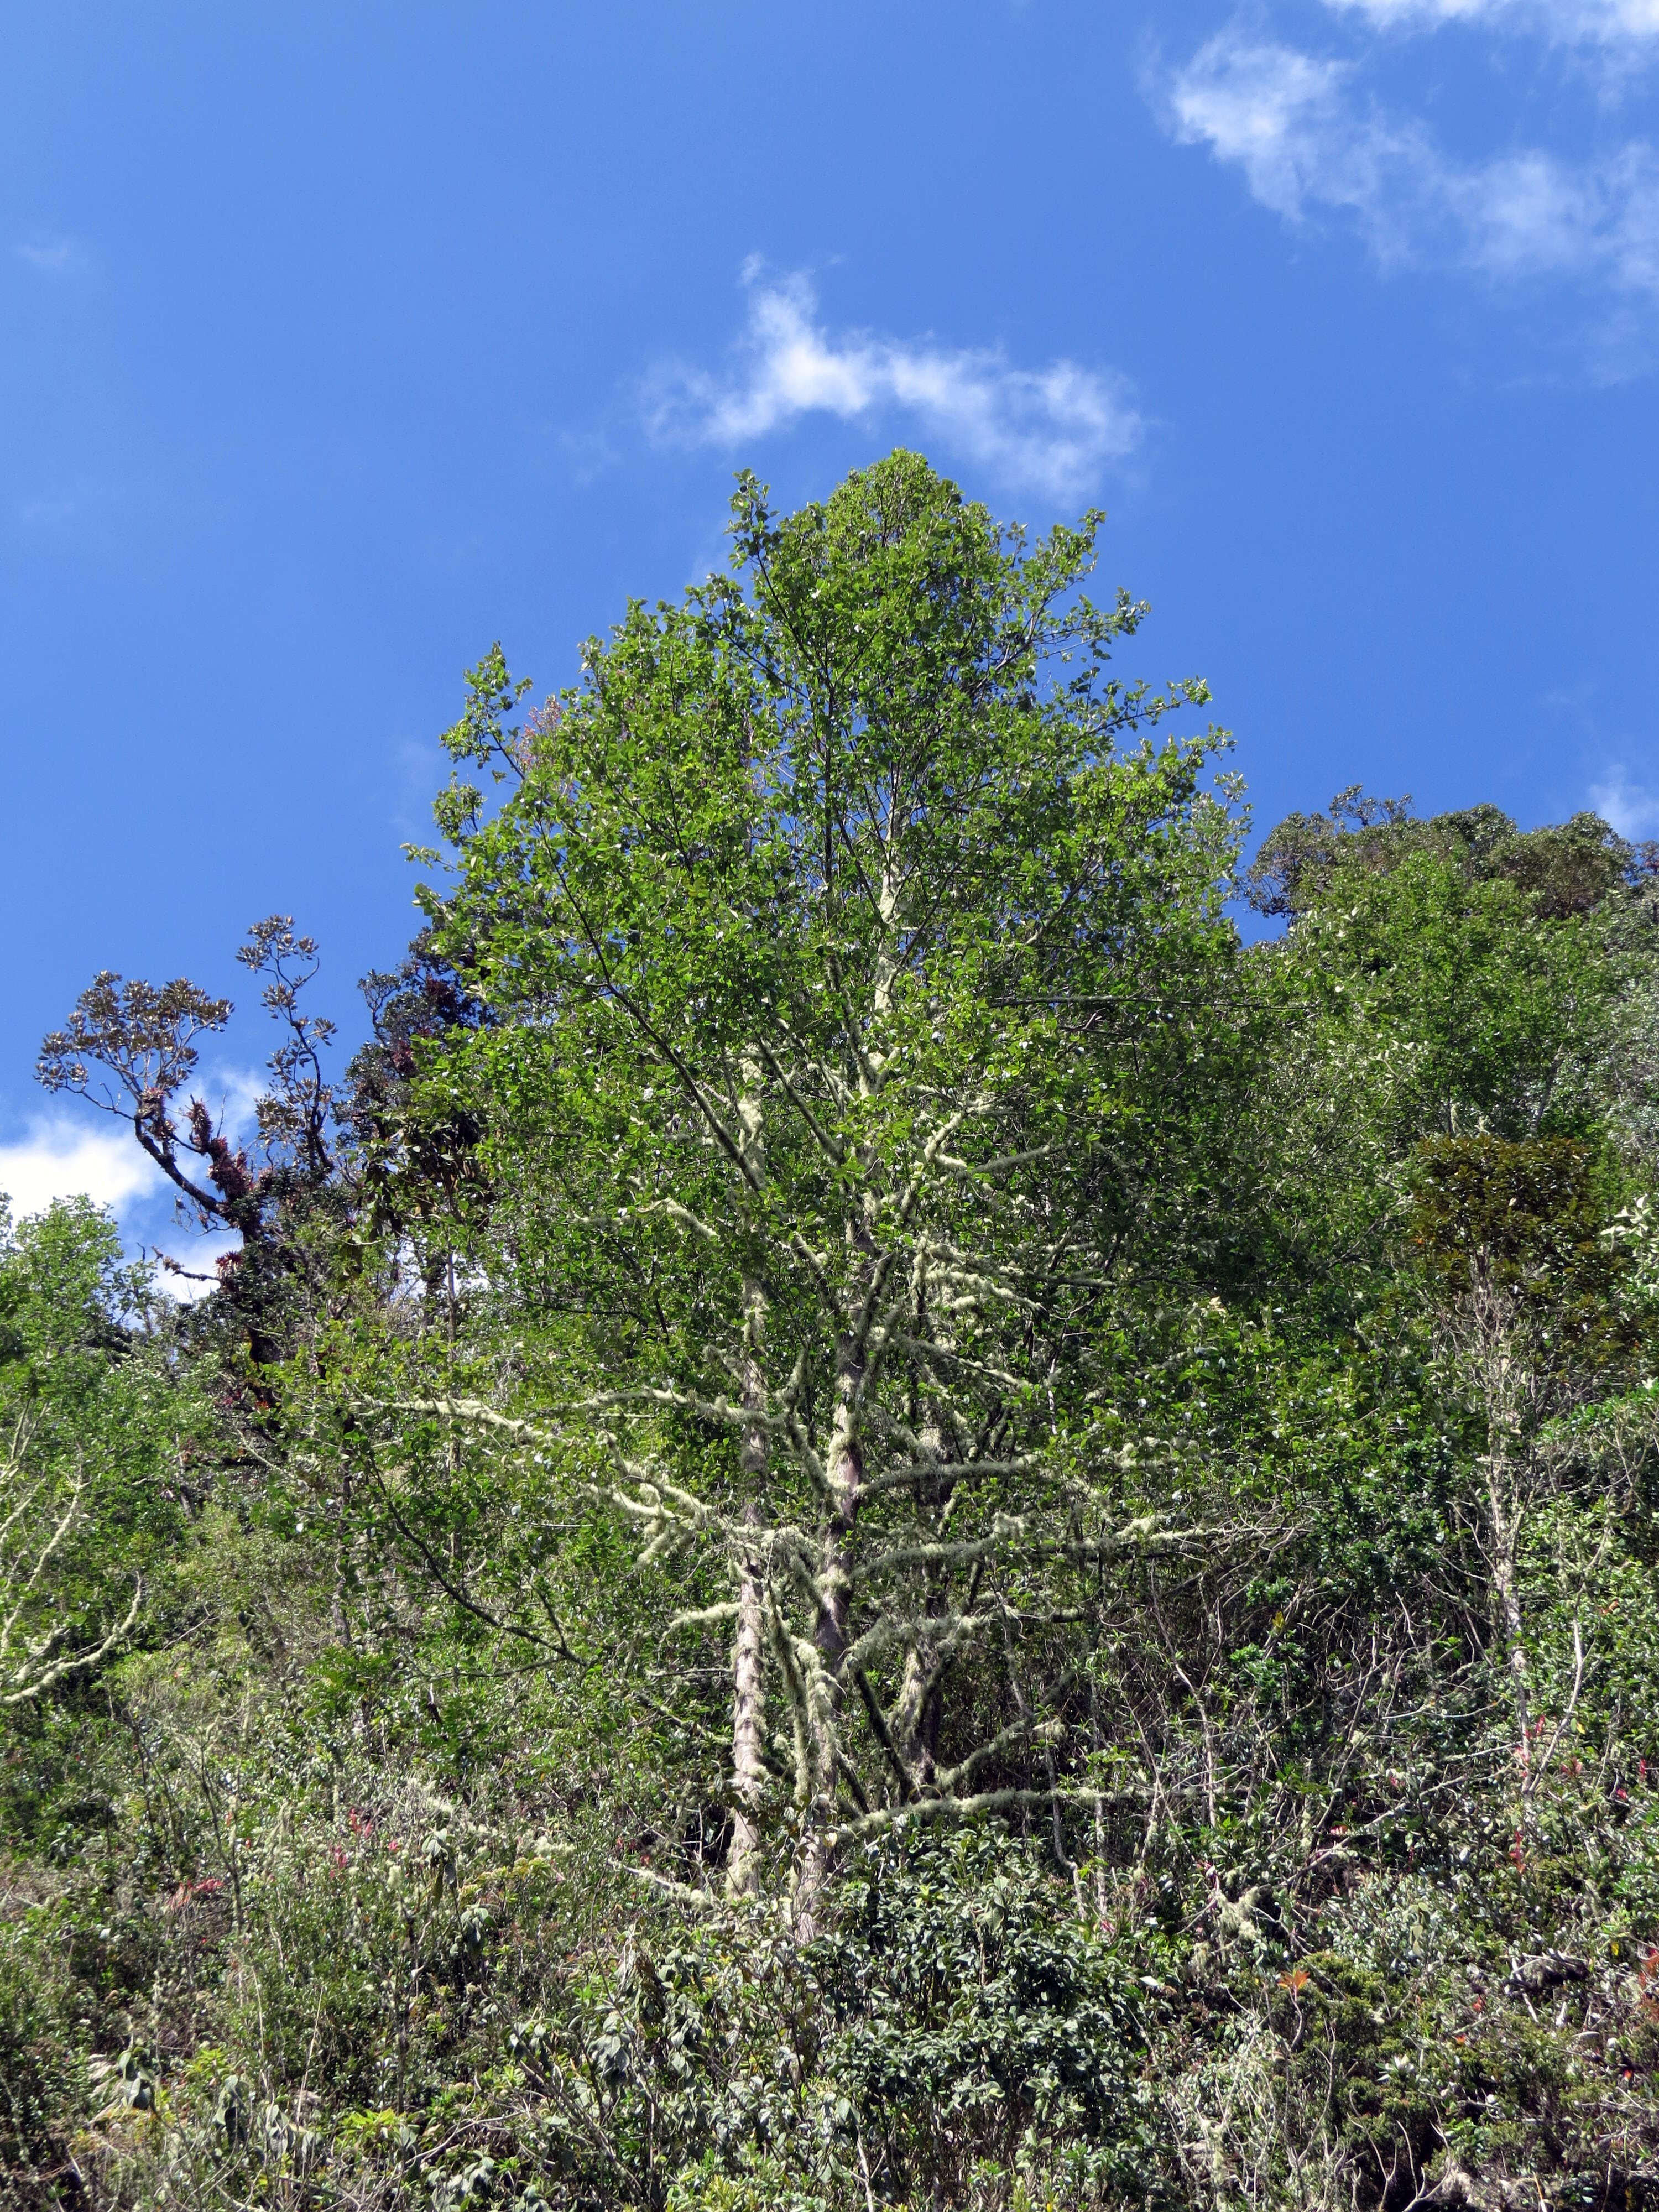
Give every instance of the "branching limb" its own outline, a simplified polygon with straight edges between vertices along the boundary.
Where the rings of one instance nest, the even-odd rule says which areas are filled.
[[[136,1577],[133,1595],[125,1616],[94,1650],[62,1657],[30,1678],[26,1666],[13,1675],[13,1687],[0,1696],[0,1706],[12,1707],[34,1699],[71,1675],[94,1668],[126,1638],[136,1622],[143,1599],[143,1577]],[[46,1650],[58,1639],[56,1634],[47,1644]]]
[[[825,1129],[797,1090],[790,1077],[768,1046],[762,1042],[757,1048],[769,1073],[776,1080],[818,1146],[836,1165],[844,1164],[847,1150],[843,1144]]]
[[[908,1802],[915,1795],[913,1779],[895,1743],[867,1674],[861,1667],[850,1670],[872,1729],[897,1782],[902,1802]]]
[[[556,1640],[530,1628],[505,1620],[461,1589],[451,1579],[440,1558],[401,1515],[383,1478],[375,1478],[381,1499],[393,1524],[418,1554],[427,1572],[449,1599],[463,1611],[501,1634],[556,1653],[562,1658],[571,1660],[574,1658],[559,1630]]]

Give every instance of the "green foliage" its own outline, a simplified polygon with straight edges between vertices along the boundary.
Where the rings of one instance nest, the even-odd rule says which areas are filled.
[[[43,1900],[20,1899],[0,1926],[0,2172],[19,2205],[51,2204],[54,2200],[53,2178],[62,2172],[66,2149],[65,2118],[76,2110],[84,2092],[82,2069],[58,1947],[42,1938],[50,1913]]]
[[[1062,1911],[1035,1859],[988,1838],[964,1838],[903,1857],[872,1850],[848,1874],[827,1970],[836,2013],[847,2022],[835,2063],[902,2194],[922,2197],[933,2177],[945,2178],[946,2198],[968,2198],[976,2167],[1040,2172],[1055,2145],[1066,2147],[1070,2187],[1132,2200],[1141,2194],[1156,2134],[1138,2078],[1147,2045],[1132,1962],[1094,1927]]]
[[[0,1326],[4,1331],[0,1384],[0,1701],[50,1771],[58,1729],[50,1692],[82,1697],[97,1667],[137,1633],[152,1632],[167,1615],[185,1522],[190,1460],[204,1425],[197,1389],[181,1381],[146,1328],[152,1291],[145,1272],[122,1267],[114,1226],[88,1203],[58,1204],[0,1243]],[[41,1779],[38,1767],[32,1783],[8,1777],[20,1817]]]
[[[471,674],[437,821],[449,857],[406,960],[366,984],[374,1036],[337,1086],[304,1000],[317,950],[276,916],[245,948],[281,1030],[258,1146],[234,1151],[189,1093],[196,1034],[228,1012],[191,987],[98,981],[43,1060],[49,1081],[116,1105],[194,1205],[244,1227],[246,1257],[195,1310],[167,1307],[93,1209],[60,1206],[1,1241],[0,2198],[29,2207],[559,2212],[1083,2212],[1083,2207],[1634,2205],[1659,2169],[1659,871],[1589,817],[1528,833],[1487,805],[1426,821],[1354,791],[1273,831],[1241,878],[1239,787],[1172,718],[1207,695],[1116,676],[1147,611],[1086,598],[1099,518],[1030,544],[901,453],[789,517],[741,480],[732,572],[588,643],[577,684],[534,709],[497,648]],[[1247,946],[1228,917],[1240,890],[1285,930]]]

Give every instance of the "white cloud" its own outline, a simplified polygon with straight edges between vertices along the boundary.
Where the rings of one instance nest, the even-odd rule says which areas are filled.
[[[82,247],[70,237],[38,237],[20,242],[15,246],[15,256],[38,272],[48,275],[71,275],[84,266],[86,258]]]
[[[164,1188],[164,1178],[140,1149],[128,1127],[106,1128],[65,1117],[34,1117],[23,1140],[0,1146],[0,1190],[9,1198],[15,1218],[45,1211],[56,1199],[87,1196],[100,1206],[118,1209],[132,1200],[155,1196]]]
[[[55,1200],[85,1196],[118,1215],[130,1255],[169,1255],[185,1273],[159,1269],[157,1285],[181,1303],[194,1303],[213,1288],[216,1261],[242,1241],[235,1232],[200,1230],[187,1203],[182,1215],[175,1205],[178,1192],[137,1145],[130,1125],[83,1109],[30,1118],[25,1136],[0,1146],[0,1188],[15,1221],[44,1212]],[[269,1081],[255,1070],[225,1067],[204,1071],[190,1090],[205,1099],[217,1127],[234,1143],[245,1142],[252,1134],[255,1102]]]
[[[1659,0],[1325,0],[1325,5],[1339,12],[1361,15],[1380,29],[1432,29],[1449,23],[1458,22],[1536,34],[1559,44],[1618,46],[1659,38]]]
[[[1120,380],[1063,359],[1038,370],[1017,368],[998,349],[950,349],[925,340],[901,341],[866,332],[832,333],[817,319],[816,294],[800,275],[765,282],[752,264],[744,273],[752,294],[738,374],[726,380],[687,368],[662,372],[647,393],[647,425],[659,438],[732,447],[756,439],[816,411],[849,420],[885,414],[908,415],[953,451],[983,466],[1001,486],[1062,501],[1087,493],[1109,463],[1124,458],[1138,444],[1143,428]]]
[[[1223,32],[1208,41],[1172,82],[1167,104],[1179,143],[1207,144],[1216,159],[1241,166],[1254,198],[1288,219],[1299,218],[1309,198],[1365,210],[1380,196],[1379,165],[1392,152],[1404,153],[1380,141],[1374,130],[1357,134],[1344,127],[1352,66]]]
[[[1446,260],[1503,277],[1553,275],[1594,278],[1620,292],[1659,295],[1659,152],[1638,140],[1599,162],[1571,163],[1539,148],[1470,164],[1449,161],[1419,124],[1366,104],[1355,91],[1355,66],[1225,32],[1209,40],[1175,76],[1165,97],[1170,126],[1181,143],[1206,144],[1218,161],[1238,165],[1256,199],[1291,222],[1320,207],[1352,215],[1384,262]]]
[[[1610,769],[1605,780],[1590,786],[1589,799],[1595,811],[1622,837],[1635,840],[1659,835],[1659,791],[1632,783],[1622,764]]]

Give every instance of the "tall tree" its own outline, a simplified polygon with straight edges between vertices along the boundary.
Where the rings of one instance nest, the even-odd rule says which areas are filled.
[[[1060,1739],[1083,1695],[1090,1583],[1111,1560],[1190,1540],[1172,1525],[1124,1526],[1118,1465],[1091,1445],[1101,1297],[1124,1244],[1123,1160],[1163,1045],[1234,954],[1223,907],[1237,830],[1206,782],[1215,732],[1152,744],[1144,733],[1205,687],[1125,688],[1105,668],[1146,611],[1122,595],[1104,611],[1082,594],[1099,518],[1028,545],[902,452],[785,520],[746,478],[734,503],[735,580],[710,580],[678,607],[634,608],[607,642],[589,645],[581,685],[525,720],[499,653],[482,663],[450,749],[512,787],[498,812],[459,780],[441,804],[457,872],[429,908],[437,939],[494,1018],[441,1067],[483,1098],[498,1207],[484,1270],[544,1332],[520,1437],[578,1469],[638,1524],[650,1556],[687,1555],[686,1635],[732,1625],[732,1883],[752,1881],[770,1711],[786,1717],[802,1916],[809,1923],[834,1837],[979,1806],[1052,1806],[1085,1781]]]
[[[292,1336],[286,1313],[293,1279],[305,1269],[302,1242],[294,1233],[300,1219],[335,1181],[337,1164],[329,1142],[338,1104],[321,1056],[336,1033],[333,1021],[307,1011],[303,994],[321,965],[315,940],[295,933],[291,917],[275,915],[254,925],[236,957],[262,983],[261,1003],[279,1026],[280,1042],[268,1061],[272,1080],[254,1109],[261,1158],[224,1133],[195,1084],[201,1037],[222,1033],[234,1008],[182,976],[160,987],[104,970],[81,995],[64,1027],[42,1041],[36,1077],[49,1091],[73,1094],[131,1126],[136,1140],[178,1193],[179,1203],[202,1227],[233,1231],[241,1241],[219,1259],[216,1273],[258,1364],[281,1358]]]

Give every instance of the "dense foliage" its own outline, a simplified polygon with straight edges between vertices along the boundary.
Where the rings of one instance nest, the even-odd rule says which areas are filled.
[[[1155,690],[1115,676],[1146,610],[1087,599],[1097,517],[1030,544],[901,453],[789,518],[739,485],[732,572],[588,643],[577,685],[532,710],[495,651],[471,676],[418,936],[400,969],[367,980],[370,1042],[331,1078],[311,943],[276,916],[244,948],[280,1033],[255,1137],[239,1146],[196,1098],[198,1051],[231,1010],[192,986],[98,978],[41,1055],[42,1079],[120,1116],[198,1217],[241,1235],[210,1296],[178,1305],[86,1206],[11,1225],[0,1249],[0,2197],[21,2206],[652,2208],[1589,2205],[1659,2203],[1659,865],[1590,817],[1526,833],[1491,806],[1427,820],[1353,791],[1273,830],[1245,870],[1243,798],[1195,681]]]

